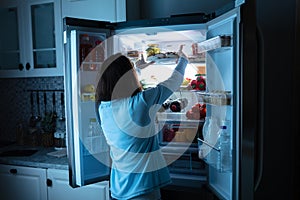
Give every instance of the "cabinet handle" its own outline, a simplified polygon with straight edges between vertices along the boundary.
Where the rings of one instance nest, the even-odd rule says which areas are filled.
[[[46,182],[46,183],[48,187],[52,187],[53,184],[51,179],[47,179]]]
[[[10,173],[13,174],[17,174],[17,169],[10,169]]]
[[[21,72],[24,68],[23,64],[20,63],[18,67]]]
[[[26,70],[29,70],[31,66],[30,65],[29,63],[26,63]]]

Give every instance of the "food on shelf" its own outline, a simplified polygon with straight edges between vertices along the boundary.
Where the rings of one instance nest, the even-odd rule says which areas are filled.
[[[195,120],[200,120],[205,118],[206,116],[206,104],[203,104],[197,103],[193,105],[191,109],[186,112],[186,116],[188,119]]]
[[[161,59],[163,60],[170,59],[174,60],[178,58],[179,57],[177,53],[175,52],[162,52],[160,48],[159,49],[158,44],[149,44],[147,50],[146,48],[147,60],[150,61],[155,61]]]
[[[147,56],[147,57],[152,56],[153,56],[160,53],[160,48],[158,48],[158,44],[149,44],[147,50],[146,48]]]
[[[168,110],[172,101],[171,99],[167,99],[162,105],[160,109],[159,108],[159,112],[163,112],[167,110],[167,108]]]
[[[194,139],[197,133],[197,128],[185,128],[181,129],[180,127],[176,128],[172,126],[168,125],[164,125],[163,130],[163,141],[166,142],[192,142]]]
[[[203,75],[199,74],[194,75],[196,76],[196,79],[192,80],[191,79],[190,86],[193,90],[197,90],[204,91],[206,90],[206,81]]]
[[[168,52],[164,53],[161,52],[157,53],[155,55],[155,53],[148,56],[147,59],[149,61],[156,61],[161,59],[162,60],[166,60],[166,59],[170,60],[174,60],[174,61],[179,58],[178,54],[175,52]]]
[[[136,50],[129,50],[131,51],[127,51],[127,56],[132,58],[136,58],[139,57],[139,52]]]
[[[186,139],[185,132],[183,131],[178,131],[175,133],[174,142],[187,142]]]
[[[81,100],[84,102],[91,101],[95,101],[95,93],[82,93],[81,96]]]
[[[94,93],[95,91],[95,86],[92,84],[88,84],[83,87],[83,92],[86,93]]]
[[[188,86],[190,83],[191,80],[193,80],[189,78],[185,78],[182,83],[181,85],[184,86]]]
[[[175,136],[175,132],[174,129],[170,128],[169,129],[167,125],[166,124],[163,128],[163,141],[166,142],[171,142]]]
[[[96,90],[94,85],[92,84],[88,84],[83,86],[81,95],[81,99],[83,102],[90,101],[95,101],[95,90]]]
[[[186,98],[181,98],[177,99],[171,102],[169,108],[170,106],[170,110],[173,112],[179,112],[185,108],[188,104],[188,99]]]

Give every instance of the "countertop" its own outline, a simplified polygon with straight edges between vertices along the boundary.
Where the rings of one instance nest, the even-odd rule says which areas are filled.
[[[13,145],[15,144],[3,147],[0,148],[0,152],[3,152],[9,150],[19,150],[34,149],[38,150],[37,152],[32,155],[28,156],[0,156],[0,164],[5,164],[23,166],[31,167],[46,168],[64,169],[68,170],[68,160],[66,155],[62,157],[57,157],[46,154],[48,153],[56,151],[53,147],[39,147],[33,146],[35,147],[27,146],[23,146]]]

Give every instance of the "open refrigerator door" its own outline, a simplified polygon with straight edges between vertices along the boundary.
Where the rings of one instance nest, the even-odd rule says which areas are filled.
[[[65,32],[66,36],[66,60],[68,67],[66,70],[65,82],[66,88],[66,106],[69,111],[67,114],[66,128],[68,133],[68,151],[70,178],[70,186],[76,187],[109,179],[110,169],[110,163],[109,148],[107,144],[101,128],[96,118],[95,103],[95,89],[97,74],[97,70],[104,60],[105,55],[104,46],[100,44],[110,35],[108,30],[95,29],[79,27],[68,26]]]

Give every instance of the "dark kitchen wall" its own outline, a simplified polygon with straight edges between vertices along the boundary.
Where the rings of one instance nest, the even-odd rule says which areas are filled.
[[[60,91],[63,91],[64,87],[64,77],[41,77],[39,78],[22,78],[0,79],[0,91],[1,95],[0,114],[1,112],[0,121],[0,141],[16,141],[16,128],[18,124],[22,123],[25,128],[28,125],[31,114],[30,97],[30,90],[39,90],[43,91],[54,90],[59,90],[55,92],[56,106],[56,111],[59,115],[64,107],[60,105]],[[47,112],[52,111],[52,92],[47,92]],[[44,115],[44,107],[43,94],[41,91],[40,96],[40,103],[41,114]],[[34,110],[36,114],[37,112],[36,97],[34,93]]]
[[[192,13],[200,13],[202,12],[208,14],[214,12],[217,8],[221,8],[225,6],[229,3],[235,2],[232,0],[209,0],[211,1],[187,0],[184,1],[180,0],[150,0],[152,1],[146,0],[126,0],[127,14],[127,20],[149,19],[158,18],[170,17],[172,15],[176,15]]]

